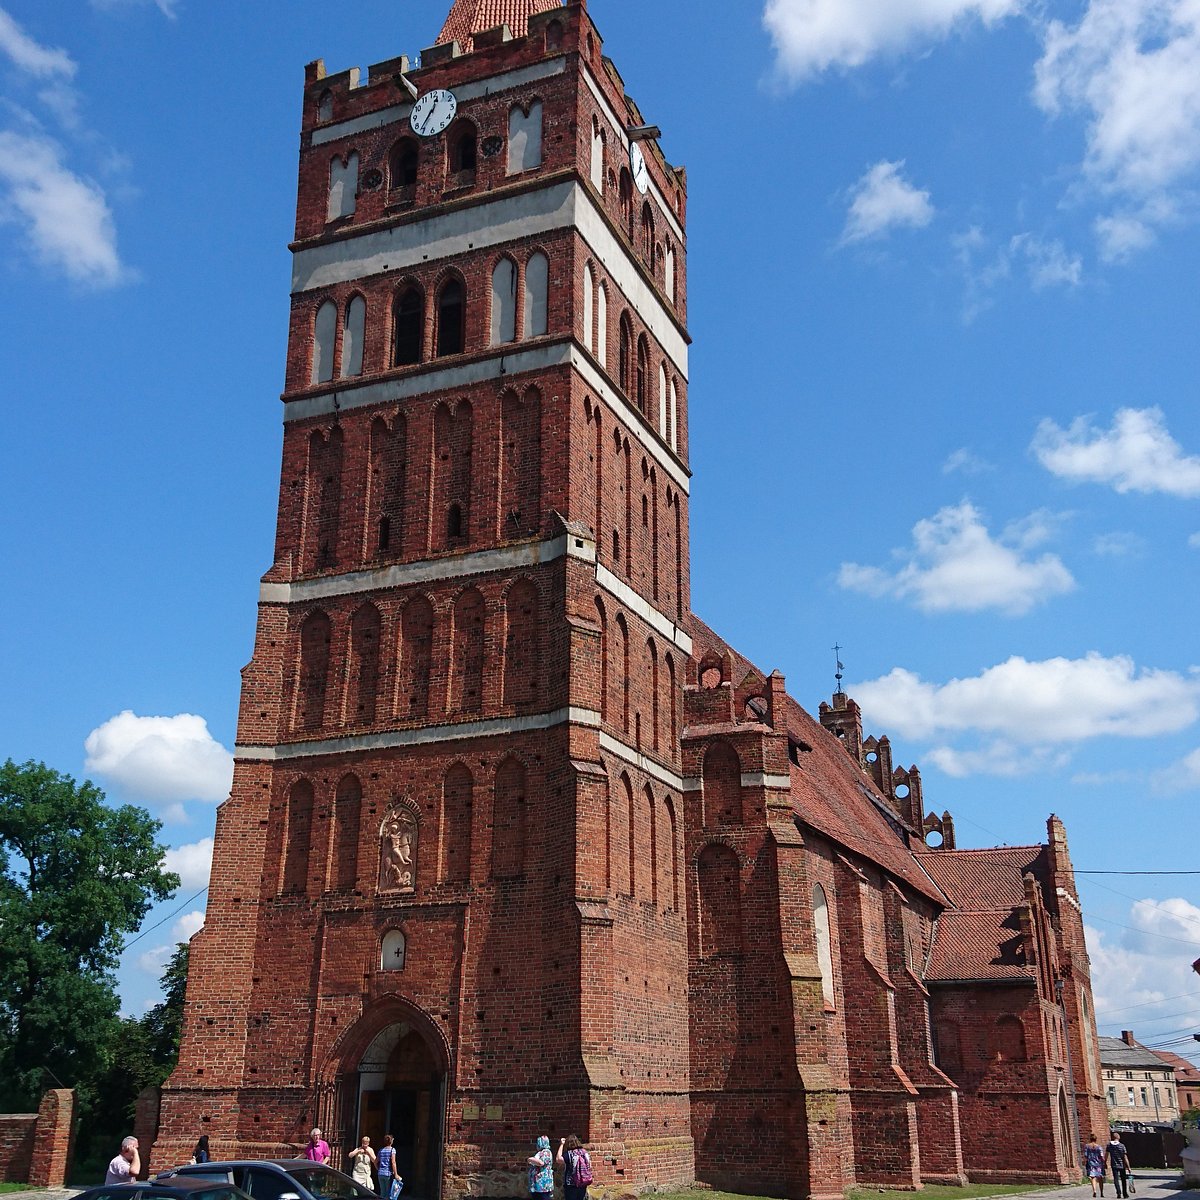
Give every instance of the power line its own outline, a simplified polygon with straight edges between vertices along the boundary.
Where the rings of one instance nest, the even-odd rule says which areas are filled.
[[[207,885],[192,897],[155,924],[142,930],[133,938],[124,944],[124,950],[128,949],[150,933],[165,924],[193,903],[209,889]]]
[[[1167,912],[1172,918],[1191,921],[1200,925],[1200,917],[1185,913],[1175,913],[1164,904],[1149,899],[1135,897],[1107,886],[1093,879],[1083,881],[1090,885],[1098,887],[1113,894],[1132,901],[1136,904],[1146,904]]]
[[[1176,938],[1146,930],[1132,927],[1092,913],[1088,919],[1098,920],[1116,927],[1147,936],[1150,936],[1195,948],[1200,950],[1200,942],[1194,942]]]
[[[1097,1011],[1097,1017],[1106,1016],[1127,1012],[1142,1008],[1166,1003],[1180,999],[1187,999],[1200,997],[1200,993],[1193,992],[1146,1002],[1120,1009]]]
[[[1194,870],[1168,871],[1128,871],[1106,870],[1082,870],[1076,869],[1073,874],[1080,875],[1140,876],[1193,876],[1200,875],[1200,871]]]

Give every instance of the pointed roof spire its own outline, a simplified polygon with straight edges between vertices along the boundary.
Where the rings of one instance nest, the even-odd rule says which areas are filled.
[[[562,6],[560,0],[455,0],[437,43],[443,45],[457,40],[464,51],[470,52],[474,35],[503,24],[508,25],[514,37],[526,36],[529,16]]]

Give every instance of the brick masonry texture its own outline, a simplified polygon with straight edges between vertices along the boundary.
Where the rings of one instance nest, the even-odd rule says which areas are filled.
[[[509,0],[515,35],[476,26],[493,5],[457,4],[455,38],[424,52],[420,70],[402,58],[333,77],[312,63],[305,80],[295,252],[327,274],[292,294],[277,549],[264,583],[254,657],[244,672],[235,786],[219,813],[206,927],[194,938],[182,1053],[164,1094],[152,1168],[185,1161],[202,1131],[218,1156],[292,1154],[318,1123],[340,1163],[361,1134],[397,1133],[410,1194],[432,1198],[520,1195],[533,1137],[577,1132],[592,1148],[598,1186],[638,1191],[694,1182],[787,1196],[840,1196],[846,1187],[994,1179],[1065,1181],[1078,1174],[1078,1130],[1104,1125],[1087,955],[1064,829],[1051,818],[1048,843],[1017,852],[957,852],[951,815],[926,814],[918,769],[893,766],[888,738],[865,737],[857,705],[839,694],[814,717],[690,612],[688,504],[686,174],[642,141],[650,183],[644,197],[633,185],[626,131],[644,124],[583,5]],[[456,120],[441,136],[419,140],[409,129],[406,81],[463,94]],[[582,197],[575,218],[529,231],[519,220],[552,194]],[[998,1130],[1023,1130],[1021,1161],[996,1157]],[[409,248],[389,263],[374,252],[389,239]]]

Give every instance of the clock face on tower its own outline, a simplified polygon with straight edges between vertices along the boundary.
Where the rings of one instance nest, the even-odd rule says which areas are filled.
[[[433,137],[441,133],[449,126],[456,116],[458,104],[457,99],[453,93],[446,90],[438,89],[425,94],[416,103],[411,114],[410,123],[414,132],[421,137]]]
[[[649,187],[649,176],[648,167],[642,149],[638,143],[634,142],[630,146],[630,163],[633,181],[639,192],[645,196]]]

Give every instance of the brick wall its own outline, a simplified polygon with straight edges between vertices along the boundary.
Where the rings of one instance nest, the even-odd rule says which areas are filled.
[[[37,1114],[21,1114],[17,1115],[0,1115],[0,1182],[28,1182],[38,1119]]]
[[[36,1114],[0,1115],[0,1182],[28,1183],[32,1187],[61,1187],[65,1183],[70,1167],[73,1149],[75,1102],[75,1094],[72,1090],[54,1089],[45,1093]]]

